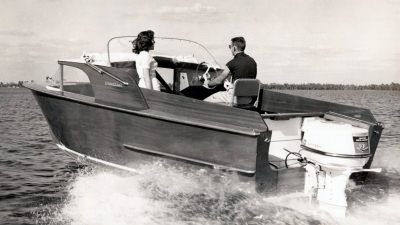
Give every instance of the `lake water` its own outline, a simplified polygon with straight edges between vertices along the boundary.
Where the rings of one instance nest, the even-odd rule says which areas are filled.
[[[208,170],[189,170],[160,161],[140,167],[140,174],[129,174],[78,162],[56,148],[50,137],[47,124],[31,93],[25,89],[0,89],[0,224],[164,224],[280,224],[330,224],[360,224],[364,225],[381,224],[400,224],[400,147],[400,92],[378,91],[283,91],[289,93],[324,100],[369,108],[378,120],[386,125],[372,167],[383,167],[383,173],[371,175],[364,185],[349,184],[347,190],[349,206],[348,215],[345,219],[334,218],[318,210],[316,206],[307,202],[300,192],[279,193],[271,197],[261,196],[254,192],[254,188],[238,182],[235,176]]]

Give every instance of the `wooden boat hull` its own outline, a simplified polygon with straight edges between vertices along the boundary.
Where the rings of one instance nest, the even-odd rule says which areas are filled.
[[[257,147],[259,135],[254,136],[197,126],[145,116],[113,108],[108,108],[102,105],[69,99],[64,97],[38,91],[32,91],[45,117],[56,140],[68,148],[79,151],[79,153],[122,165],[126,165],[133,162],[139,152],[145,152],[180,158],[195,162],[219,167],[248,174],[254,174],[256,170]]]

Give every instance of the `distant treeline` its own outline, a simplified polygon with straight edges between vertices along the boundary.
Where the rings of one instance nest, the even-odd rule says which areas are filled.
[[[383,84],[377,85],[379,84],[360,85],[348,84],[350,85],[338,84],[323,84],[317,83],[295,84],[287,84],[289,83],[281,84],[272,83],[268,84],[264,84],[264,88],[269,89],[295,90],[387,90],[400,91],[400,84],[398,83],[393,83],[393,82],[390,84]]]
[[[17,83],[13,82],[7,83],[0,82],[0,88],[4,88],[2,87],[9,88],[13,88],[22,87],[24,81],[18,81]]]

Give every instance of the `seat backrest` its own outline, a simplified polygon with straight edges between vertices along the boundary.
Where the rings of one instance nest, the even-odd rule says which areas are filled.
[[[260,81],[257,79],[237,79],[234,83],[233,93],[232,104],[233,106],[241,108],[252,108],[254,107],[254,103],[257,101],[259,93],[260,87]]]

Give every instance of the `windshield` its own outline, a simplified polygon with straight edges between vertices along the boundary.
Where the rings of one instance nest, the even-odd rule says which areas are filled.
[[[202,45],[196,42],[188,40],[182,39],[173,38],[155,37],[155,49],[150,52],[154,56],[161,56],[174,58],[179,61],[197,63],[205,62],[211,64],[215,66],[219,66],[215,59],[206,48]],[[109,63],[115,62],[121,60],[121,54],[127,56],[123,58],[129,58],[134,59],[135,55],[132,51],[132,42],[137,36],[122,36],[110,39],[107,46],[108,60]]]

